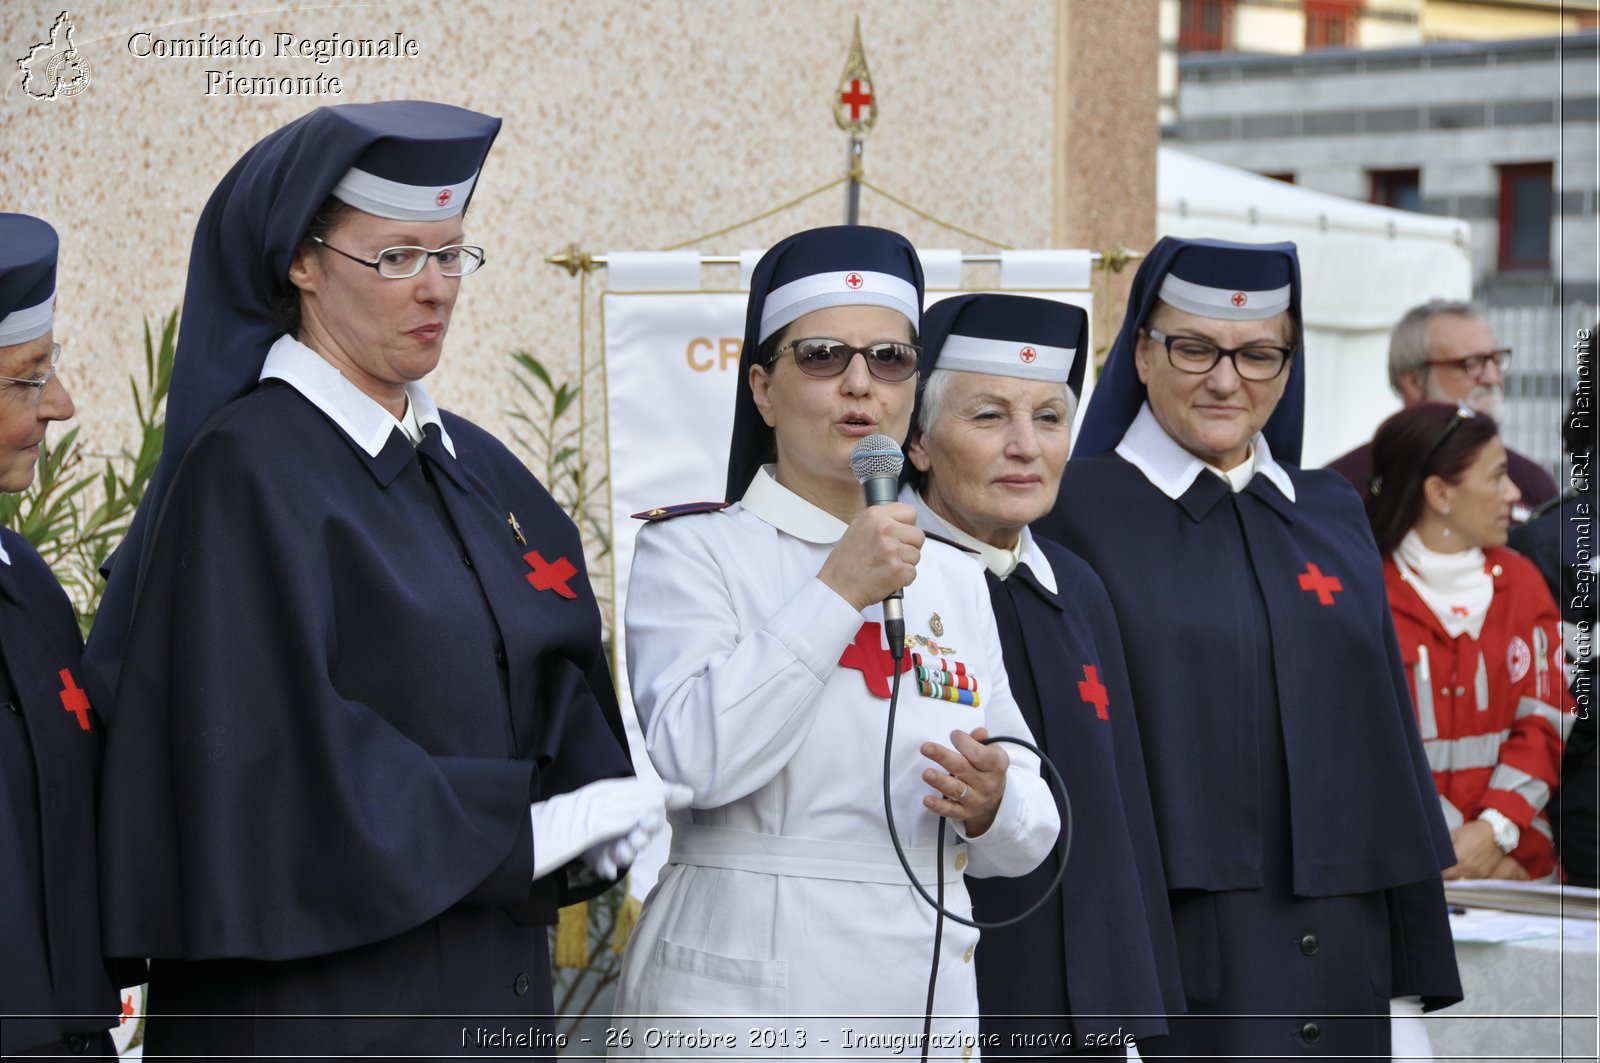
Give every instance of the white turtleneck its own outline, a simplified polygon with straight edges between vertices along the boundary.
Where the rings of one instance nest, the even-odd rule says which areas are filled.
[[[1479,637],[1493,594],[1493,578],[1485,567],[1485,555],[1480,548],[1474,547],[1453,553],[1441,553],[1426,547],[1416,530],[1411,529],[1394,551],[1393,558],[1401,577],[1414,588],[1453,639],[1465,633],[1475,640]]]

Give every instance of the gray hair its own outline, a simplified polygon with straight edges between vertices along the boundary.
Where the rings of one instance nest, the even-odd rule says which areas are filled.
[[[1408,310],[1391,333],[1388,360],[1388,369],[1391,388],[1401,395],[1400,378],[1404,373],[1424,369],[1431,356],[1427,343],[1429,322],[1438,314],[1451,314],[1462,317],[1482,319],[1484,315],[1481,307],[1474,302],[1436,298]]]
[[[935,369],[929,376],[923,386],[920,412],[915,427],[918,435],[930,434],[940,415],[947,393],[956,373],[963,370]],[[1078,400],[1066,383],[1062,381],[1066,410],[1066,421],[1070,426],[1076,415]]]

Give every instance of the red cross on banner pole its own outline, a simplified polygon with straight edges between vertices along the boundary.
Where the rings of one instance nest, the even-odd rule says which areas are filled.
[[[1109,700],[1107,688],[1098,680],[1096,665],[1084,665],[1083,670],[1085,679],[1077,684],[1080,699],[1094,707],[1098,718],[1107,721]]]
[[[896,664],[890,652],[882,646],[881,626],[878,622],[863,622],[854,641],[846,647],[839,661],[840,667],[856,669],[862,673],[869,692],[880,698],[887,699],[892,695],[888,676],[893,674]],[[911,669],[912,662],[908,654],[899,662],[899,669],[902,673]]]
[[[836,90],[833,109],[836,122],[842,130],[858,138],[870,130],[876,120],[878,107],[877,98],[861,39],[860,20],[857,15],[847,59]]]
[[[877,95],[874,89],[861,41],[860,20],[856,17],[852,41],[845,66],[835,92],[833,111],[836,124],[851,136],[847,155],[846,224],[859,224],[860,182],[864,172],[862,163],[863,149],[862,139],[875,123],[878,111]]]
[[[91,706],[88,696],[76,683],[69,669],[61,669],[58,674],[64,686],[59,694],[65,711],[76,714],[80,729],[84,731],[92,730],[88,715]]]
[[[874,99],[870,92],[863,92],[859,79],[852,79],[847,90],[841,94],[840,99],[841,104],[850,109],[850,118],[852,122],[859,121],[861,108],[873,105]]]
[[[1330,606],[1334,605],[1334,594],[1343,591],[1342,583],[1336,576],[1324,575],[1316,564],[1308,563],[1306,571],[1298,576],[1298,582],[1301,590],[1315,593],[1321,606]]]
[[[526,574],[526,580],[538,590],[555,590],[557,594],[566,599],[575,599],[578,594],[566,583],[577,571],[574,565],[564,557],[559,557],[553,562],[546,562],[537,551],[529,551],[523,558],[533,570]]]

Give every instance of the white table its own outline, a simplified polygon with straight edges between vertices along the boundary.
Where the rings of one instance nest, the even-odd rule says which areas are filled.
[[[1495,944],[1461,940],[1466,934],[1458,929],[1456,951],[1466,1000],[1460,1005],[1424,1017],[1437,1060],[1597,1060],[1597,963],[1595,915],[1576,917],[1512,916],[1547,936]]]

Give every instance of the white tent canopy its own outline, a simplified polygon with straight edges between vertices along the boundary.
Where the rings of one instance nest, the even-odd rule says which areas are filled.
[[[1465,221],[1374,206],[1299,187],[1161,147],[1158,170],[1158,230],[1161,235],[1216,238],[1247,242],[1293,241],[1298,246],[1302,269],[1307,358],[1307,409],[1303,465],[1318,467],[1370,438],[1377,424],[1400,404],[1387,384],[1388,333],[1407,309],[1434,297],[1468,299],[1472,290],[1469,230]]]

